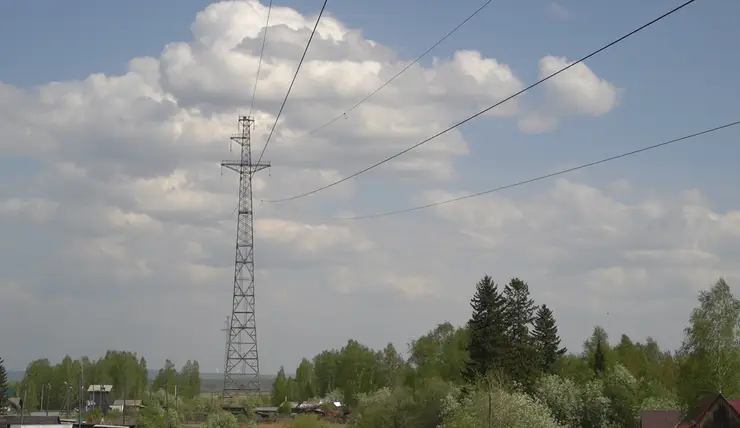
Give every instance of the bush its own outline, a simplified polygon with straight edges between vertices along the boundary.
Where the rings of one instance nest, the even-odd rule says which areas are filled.
[[[219,411],[210,414],[207,419],[207,428],[238,428],[239,425],[235,416],[227,412]]]
[[[292,412],[292,405],[289,401],[284,401],[278,408],[278,414],[283,415],[290,415]]]
[[[445,382],[437,379],[429,379],[414,389],[404,386],[400,386],[393,389],[383,388],[371,394],[359,394],[358,399],[358,404],[351,414],[350,425],[355,428],[435,428],[442,423],[445,399],[453,388]]]
[[[508,392],[501,389],[494,389],[489,392],[478,389],[473,391],[461,400],[459,404],[445,412],[444,428],[466,428],[491,426],[496,427],[519,428],[560,428],[564,426],[560,424],[552,417],[550,409],[543,403],[526,394],[518,392]],[[491,411],[489,425],[489,406]]]

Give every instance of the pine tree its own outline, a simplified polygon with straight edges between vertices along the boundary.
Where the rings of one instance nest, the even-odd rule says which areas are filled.
[[[535,302],[531,299],[527,283],[518,278],[513,278],[504,289],[504,295],[506,307],[507,335],[511,349],[508,355],[507,368],[507,373],[510,378],[526,387],[531,387],[535,382],[537,375],[537,354],[529,328],[535,318]]]
[[[4,366],[4,361],[2,357],[0,357],[0,413],[4,412],[6,405],[7,407],[8,391],[8,383],[7,372]]]
[[[470,339],[468,346],[469,361],[463,371],[464,378],[469,382],[473,382],[480,376],[486,376],[497,370],[503,370],[508,347],[508,339],[506,333],[507,323],[506,325],[505,301],[497,286],[490,277],[486,275],[476,284],[476,291],[471,301],[473,312],[468,324]]]
[[[553,313],[546,305],[541,305],[537,311],[535,317],[532,335],[534,346],[538,354],[539,368],[543,373],[554,373],[555,364],[559,358],[567,352],[567,348],[560,348],[561,339],[558,335],[558,331],[555,319]]]

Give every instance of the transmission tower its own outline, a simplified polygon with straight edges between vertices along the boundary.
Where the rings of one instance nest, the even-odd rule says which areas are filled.
[[[230,319],[227,343],[227,352],[224,376],[223,397],[229,397],[246,394],[260,394],[259,364],[255,312],[254,261],[253,254],[253,216],[252,177],[259,171],[270,167],[270,162],[252,163],[250,134],[254,120],[248,116],[238,116],[238,134],[230,138],[241,147],[241,159],[223,161],[220,165],[239,173],[239,190],[235,266],[233,285],[232,311]]]

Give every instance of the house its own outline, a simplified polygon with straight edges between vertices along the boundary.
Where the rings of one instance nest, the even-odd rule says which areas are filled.
[[[740,428],[740,400],[728,400],[721,394],[717,394],[709,396],[700,402],[698,406],[690,411],[682,418],[680,412],[659,410],[651,410],[642,412],[640,419],[640,428]]]
[[[89,394],[89,401],[94,403],[92,407],[101,409],[104,415],[109,411],[109,397],[113,387],[112,385],[90,385],[87,391]]]

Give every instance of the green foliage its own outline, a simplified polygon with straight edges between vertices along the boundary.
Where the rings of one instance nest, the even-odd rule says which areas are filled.
[[[539,370],[544,373],[554,373],[556,368],[556,364],[561,357],[567,352],[567,348],[561,348],[561,340],[558,335],[558,331],[555,319],[552,310],[545,305],[541,305],[537,310],[533,324],[534,328],[532,334],[533,345],[536,351],[538,366]]]
[[[283,402],[289,401],[293,399],[292,395],[291,386],[288,379],[285,374],[284,368],[281,366],[273,383],[272,390],[272,404],[276,406],[280,406]]]
[[[553,417],[547,405],[527,394],[518,392],[509,392],[500,388],[484,389],[477,388],[457,403],[450,399],[444,420],[444,428],[492,427],[523,428],[558,428],[563,427]]]
[[[469,360],[464,372],[465,381],[471,382],[480,377],[495,371],[500,371],[506,368],[509,355],[509,338],[507,334],[508,326],[507,322],[506,301],[499,291],[497,285],[490,276],[485,276],[476,286],[476,290],[471,302],[473,313],[468,323],[470,338],[468,349]]]
[[[510,348],[507,355],[505,372],[509,379],[523,386],[526,390],[530,390],[535,382],[539,371],[539,355],[529,328],[535,320],[535,305],[530,296],[529,288],[527,283],[518,278],[514,278],[505,286],[503,294],[505,301],[505,308],[508,342]]]
[[[43,387],[44,390],[44,408],[61,409],[67,400],[75,405],[81,376],[84,370],[85,391],[91,384],[113,384],[110,400],[123,399],[139,399],[147,389],[148,383],[145,360],[132,352],[108,350],[103,358],[93,361],[86,357],[75,360],[68,356],[64,357],[58,364],[52,365],[48,359],[35,360],[28,364],[24,377],[20,384],[20,396],[25,396],[24,407],[30,410],[37,410],[41,408],[40,400]]]
[[[305,358],[303,358],[296,371],[296,375],[295,379],[297,392],[298,401],[304,401],[316,396],[315,376],[314,375],[313,364]]]
[[[0,413],[4,412],[7,405],[8,393],[8,387],[9,389],[6,367],[5,369],[3,357],[0,357]]]
[[[434,330],[411,342],[409,346],[409,354],[408,364],[404,364],[400,357],[394,357],[399,359],[392,363],[393,368],[388,368],[396,372],[395,378],[405,375],[409,384],[413,384],[416,378],[422,379],[436,377],[449,382],[458,383],[463,383],[463,374],[468,358],[468,349],[470,338],[468,328],[458,328],[447,322],[437,326]],[[386,382],[386,386],[394,386],[399,382]]]
[[[291,428],[329,428],[329,424],[324,421],[320,420],[316,415],[298,415],[291,422],[288,426]]]
[[[293,409],[291,402],[287,401],[282,402],[278,407],[278,413],[281,415],[290,415],[292,412],[292,407]]]
[[[103,418],[103,414],[101,409],[99,408],[94,408],[84,416],[85,421],[90,421],[96,423],[100,423]]]
[[[595,375],[599,376],[599,375],[603,374],[607,367],[606,356],[604,351],[604,347],[609,345],[604,343],[603,344],[601,337],[596,337],[595,347],[593,352],[593,356],[591,360],[591,367]]]
[[[239,425],[235,416],[227,412],[219,411],[209,414],[207,419],[206,426],[208,428],[238,428]]]
[[[455,390],[451,385],[441,380],[432,378],[424,380],[418,387],[398,386],[394,388],[383,388],[372,393],[361,394],[358,398],[358,403],[351,416],[350,426],[357,428],[373,428],[377,427],[398,428],[434,428],[440,425],[443,421],[444,399]]]
[[[323,399],[324,410],[335,410],[331,402],[340,401],[351,408],[350,426],[356,428],[446,428],[491,427],[634,428],[639,426],[637,417],[642,410],[686,409],[706,394],[720,390],[730,398],[740,398],[740,306],[723,279],[699,294],[699,305],[693,312],[679,353],[663,351],[652,338],[637,343],[624,334],[613,347],[605,330],[596,326],[579,354],[567,354],[561,344],[554,315],[547,305],[534,306],[527,283],[515,277],[500,291],[489,275],[478,282],[471,302],[472,316],[463,329],[446,322],[410,342],[406,361],[391,343],[377,351],[351,339],[342,348],[323,351],[310,360],[303,358],[291,378],[282,367],[274,383],[271,399],[283,416],[292,412],[291,402]],[[75,361],[68,357],[55,366],[42,359],[29,364],[21,389],[32,409],[37,408],[42,385],[48,385],[50,408],[62,402],[66,385],[75,385],[84,367],[86,384],[113,383],[114,398],[142,398],[147,408],[141,411],[137,427],[179,427],[183,420],[214,426],[232,427],[240,421],[220,411],[219,400],[199,398],[200,380],[197,362],[187,362],[179,372],[169,360],[153,382],[153,393],[146,394],[146,361],[132,353],[109,351],[104,358],[93,362],[86,358]],[[325,421],[312,416],[298,416],[286,426],[301,427],[328,427]],[[263,401],[259,396],[240,400],[250,414]],[[246,421],[251,428],[256,424],[251,418]]]
[[[137,428],[160,428],[164,427],[173,428],[181,428],[182,424],[182,419],[174,409],[165,409],[158,404],[158,399],[151,395],[146,407],[142,409],[136,423]]]
[[[698,298],[699,306],[692,311],[680,353],[683,358],[680,369],[681,377],[680,393],[685,403],[693,407],[706,393],[720,391],[727,396],[734,397],[740,396],[740,326],[740,302],[734,297],[729,286],[721,277],[709,290],[701,291]]]

